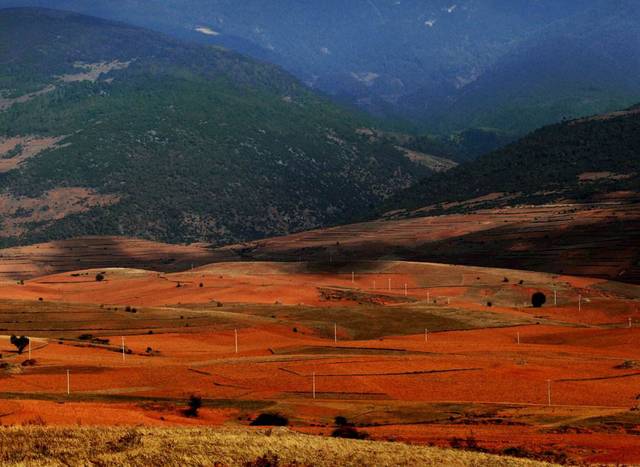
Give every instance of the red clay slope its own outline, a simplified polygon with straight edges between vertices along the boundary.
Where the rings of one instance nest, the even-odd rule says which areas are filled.
[[[321,261],[338,263],[348,261],[371,259],[393,259],[519,269],[603,278],[632,283],[640,283],[640,203],[613,200],[594,204],[563,204],[515,207],[476,211],[471,213],[392,220],[379,220],[302,233],[218,249],[217,253],[232,252],[239,258],[259,260]]]

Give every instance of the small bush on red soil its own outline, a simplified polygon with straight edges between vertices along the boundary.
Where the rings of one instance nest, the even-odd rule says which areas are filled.
[[[188,402],[188,408],[184,412],[186,416],[191,417],[198,417],[198,411],[202,406],[202,398],[196,395],[192,395]]]
[[[98,273],[95,278],[96,281],[99,282],[103,281],[105,278],[104,274],[100,273]]]
[[[541,292],[537,292],[532,295],[531,300],[532,306],[535,308],[539,308],[543,306],[546,302],[546,295]]]
[[[289,424],[289,420],[284,416],[280,414],[276,413],[261,413],[256,419],[251,422],[250,426],[286,426]]]
[[[10,339],[10,343],[16,347],[18,352],[18,354],[22,354],[24,350],[29,344],[29,338],[25,336],[18,337],[14,335],[11,335]]]
[[[334,419],[334,424],[337,426],[343,426],[348,425],[348,420],[343,416],[336,416]]]
[[[38,362],[34,359],[28,359],[24,361],[20,364],[24,367],[31,366],[35,366],[37,363]]]

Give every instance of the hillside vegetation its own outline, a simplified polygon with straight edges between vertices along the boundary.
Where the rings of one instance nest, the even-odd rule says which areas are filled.
[[[7,245],[91,234],[122,234],[173,242],[210,241],[216,243],[238,241],[325,225],[352,218],[429,172],[428,168],[413,162],[386,140],[372,141],[357,132],[369,120],[343,110],[316,95],[278,67],[256,62],[222,48],[185,44],[153,32],[90,17],[42,9],[0,10],[0,158],[14,161],[11,170],[0,171],[0,244]],[[23,144],[2,145],[3,141],[28,141],[43,137],[55,142],[37,154],[22,155]]]
[[[542,466],[547,464],[526,460],[460,451],[446,450],[393,443],[332,439],[296,434],[285,429],[262,431],[238,431],[205,429],[91,428],[62,428],[16,427],[0,429],[0,462],[8,466],[34,464],[50,466],[65,465],[123,465],[134,466],[167,465],[284,466],[302,465],[319,467],[340,465],[345,466],[375,465],[380,466],[419,465],[447,465],[466,466],[479,465],[506,466]]]
[[[447,211],[463,211],[487,207],[572,200],[577,201],[593,200],[618,191],[629,191],[638,192],[640,185],[640,108],[634,107],[624,111],[566,122],[543,128],[500,150],[493,152],[445,173],[429,176],[387,204],[388,209],[402,208],[411,210],[431,205],[438,205],[428,213]],[[494,194],[501,194],[471,203],[443,204],[480,198]]]

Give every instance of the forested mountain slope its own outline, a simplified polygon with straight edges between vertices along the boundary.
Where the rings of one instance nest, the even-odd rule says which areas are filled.
[[[38,9],[9,9],[0,11],[0,241],[4,245],[90,234],[121,234],[174,242],[210,241],[220,243],[278,234],[344,221],[363,212],[429,171],[425,166],[413,162],[386,140],[371,140],[360,130],[369,120],[346,111],[315,95],[290,75],[274,66],[260,63],[221,48],[186,44],[156,33],[121,24],[70,13]]]

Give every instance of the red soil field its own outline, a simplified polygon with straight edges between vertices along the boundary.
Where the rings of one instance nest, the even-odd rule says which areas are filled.
[[[139,269],[106,268],[60,273],[0,286],[0,421],[4,424],[39,423],[58,425],[246,425],[261,412],[280,412],[288,417],[294,430],[330,435],[334,416],[344,416],[375,438],[427,444],[464,446],[471,438],[483,449],[500,453],[509,448],[532,457],[573,462],[640,462],[640,412],[635,410],[640,392],[640,287],[603,280],[523,271],[422,263],[373,261],[344,264],[288,263],[218,263],[171,274]],[[23,366],[29,351],[19,356],[9,342],[9,334],[32,335],[31,356],[35,364]],[[193,393],[202,397],[205,405],[196,419],[184,415],[187,400]],[[531,308],[530,297],[537,290],[546,293],[547,303],[541,308]]]

